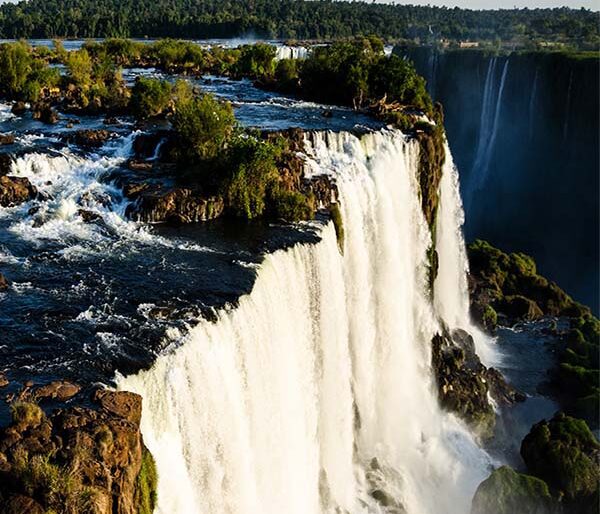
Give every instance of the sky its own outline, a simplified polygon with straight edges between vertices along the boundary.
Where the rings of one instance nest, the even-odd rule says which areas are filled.
[[[456,6],[464,8],[478,9],[521,8],[527,7],[530,8],[559,7],[564,6],[574,8],[579,8],[584,7],[596,11],[600,10],[600,0],[392,0],[374,0],[379,3],[415,4],[424,5],[447,6],[452,7]],[[18,0],[0,0],[0,3],[14,2]]]

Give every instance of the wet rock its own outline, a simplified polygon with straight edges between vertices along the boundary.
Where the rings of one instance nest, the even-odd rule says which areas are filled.
[[[121,124],[119,120],[115,117],[107,117],[103,120],[103,124],[106,125],[119,125]]]
[[[32,108],[33,115],[32,113],[33,119],[34,119],[46,124],[56,124],[59,118],[57,113],[49,104],[43,103],[37,103]]]
[[[124,185],[123,189],[123,193],[125,197],[131,200],[134,200],[140,196],[144,192],[146,192],[153,188],[153,185],[147,182],[132,182]]]
[[[4,176],[10,174],[12,170],[13,159],[11,155],[7,153],[0,153],[0,176]]]
[[[0,146],[13,144],[15,141],[15,136],[12,134],[0,134]]]
[[[332,118],[333,116],[333,112],[330,110],[326,110],[322,111],[322,116],[325,118]]]
[[[82,389],[79,385],[66,381],[54,381],[50,383],[40,387],[35,390],[32,395],[34,400],[39,401],[53,399],[60,401],[65,401],[76,395]]]
[[[6,207],[16,205],[35,198],[37,194],[37,189],[31,184],[27,178],[23,177],[0,176],[0,206]]]
[[[94,223],[94,222],[102,220],[102,216],[99,214],[92,211],[87,210],[83,209],[78,209],[77,213],[82,219],[85,223]]]
[[[175,188],[164,191],[152,192],[143,192],[138,195],[136,202],[128,207],[127,215],[136,221],[151,222],[172,222],[178,224],[183,224],[211,220],[216,218],[223,214],[224,208],[224,202],[222,197],[218,196],[204,197],[199,192],[186,188]]]
[[[32,498],[21,495],[13,495],[8,498],[6,505],[3,508],[2,512],[6,514],[45,514],[45,509],[37,502]]]
[[[96,130],[94,129],[85,129],[83,130],[79,130],[66,136],[65,138],[67,142],[75,144],[84,148],[98,148],[103,146],[113,135],[112,133],[107,130],[101,129]]]
[[[7,386],[9,384],[9,380],[7,379],[5,375],[0,373],[0,388],[3,387]]]
[[[465,330],[456,330],[450,335],[446,330],[441,334],[436,334],[432,340],[432,366],[435,374],[438,387],[438,395],[443,408],[456,414],[468,423],[478,435],[485,439],[492,436],[495,423],[495,413],[487,395],[491,395],[499,403],[511,403],[525,400],[524,395],[511,387],[497,370],[486,368],[481,362],[475,351],[474,340]]]
[[[0,292],[8,290],[8,289],[10,286],[10,284],[8,280],[4,275],[0,273]]]
[[[25,102],[19,101],[15,102],[14,102],[11,108],[11,111],[14,115],[19,116],[23,115],[26,112],[27,108]]]
[[[144,161],[136,159],[130,159],[127,164],[127,166],[130,170],[140,172],[151,172],[153,169],[153,162]]]
[[[155,132],[138,134],[133,143],[133,151],[136,160],[146,160],[154,157],[158,157],[158,160],[162,160],[164,156],[168,155],[168,149],[174,146],[174,133],[170,131],[163,130]],[[160,155],[156,155],[160,144],[161,151]]]

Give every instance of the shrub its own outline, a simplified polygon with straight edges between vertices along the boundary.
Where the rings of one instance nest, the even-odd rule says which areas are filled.
[[[314,215],[314,199],[296,191],[288,191],[280,188],[276,188],[271,195],[270,202],[274,216],[281,219],[292,222],[311,219]]]
[[[179,137],[181,158],[190,159],[195,162],[215,159],[225,147],[234,130],[236,122],[231,104],[218,102],[211,94],[206,94],[201,97],[190,100],[177,102],[172,124]]]
[[[132,90],[131,97],[130,106],[134,115],[140,119],[144,119],[158,116],[164,113],[171,103],[172,86],[169,81],[142,77],[138,77]]]
[[[292,92],[296,90],[298,86],[298,81],[299,77],[297,60],[293,59],[282,59],[277,62],[275,70],[275,80],[278,88],[283,91]]]
[[[68,72],[68,79],[72,84],[85,90],[90,88],[92,81],[93,63],[89,53],[86,49],[81,49],[81,50],[69,52],[66,60],[66,64]]]
[[[253,45],[245,45],[240,48],[240,54],[238,59],[234,66],[234,74],[239,77],[248,77],[254,79],[264,79],[272,77],[275,69],[274,65],[274,61],[276,54],[276,50],[274,46],[263,43],[258,43]]]
[[[40,424],[44,416],[42,409],[37,404],[30,402],[17,401],[11,404],[10,408],[12,420],[14,424],[25,427],[34,427]]]
[[[276,164],[277,149],[274,145],[251,136],[247,137],[237,137],[231,149],[228,165],[229,169],[229,176],[225,183],[224,194],[229,214],[246,219],[251,219],[261,216],[265,209],[267,191],[274,186],[278,176]]]

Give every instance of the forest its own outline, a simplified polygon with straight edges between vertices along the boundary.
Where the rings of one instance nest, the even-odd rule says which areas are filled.
[[[0,6],[0,38],[52,38],[151,37],[204,38],[249,37],[295,39],[334,39],[358,35],[376,34],[389,42],[403,39],[424,42],[443,39],[460,40],[560,43],[579,48],[596,49],[600,40],[597,13],[583,9],[512,9],[496,11],[477,11],[455,8],[351,2],[337,2],[328,0],[39,0],[30,0],[14,4],[10,3]]]

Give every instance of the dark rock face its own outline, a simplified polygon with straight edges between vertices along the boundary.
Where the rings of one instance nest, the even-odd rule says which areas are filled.
[[[212,220],[223,214],[224,208],[224,202],[221,196],[205,197],[199,192],[186,188],[174,188],[166,190],[161,189],[143,192],[133,190],[129,187],[127,194],[137,196],[136,202],[128,207],[127,215],[136,221],[149,222],[166,222],[181,224]]]
[[[507,384],[502,375],[493,368],[486,368],[476,354],[473,339],[467,332],[459,329],[454,331],[451,335],[447,333],[435,335],[432,341],[432,366],[437,380],[439,399],[443,408],[458,415],[470,425],[477,434],[484,438],[491,437],[495,423],[495,415],[494,410],[488,399],[488,392],[499,403],[508,404],[525,400],[525,396]]]
[[[0,512],[88,512],[96,514],[134,514],[151,512],[155,504],[156,474],[152,459],[143,442],[139,427],[141,408],[141,397],[132,393],[101,391],[93,396],[98,409],[77,407],[58,410],[48,417],[35,403],[18,402],[12,403],[13,423],[0,432]]]
[[[10,174],[12,169],[13,158],[10,154],[6,153],[0,153],[0,176],[4,176]]]
[[[31,184],[27,178],[21,177],[12,177],[2,175],[4,176],[0,176],[0,206],[6,207],[19,204],[35,198],[37,194],[36,188]]]
[[[523,441],[521,447],[521,454],[529,472],[545,481],[568,508],[568,512],[575,514],[591,512],[597,512],[598,499],[600,476],[600,445],[584,421],[558,413],[549,421],[544,420],[533,426],[530,432]]]
[[[471,514],[549,514],[556,512],[553,505],[553,500],[546,484],[541,480],[524,474],[518,473],[509,467],[503,466],[495,471],[483,482],[479,486],[473,499]]]

